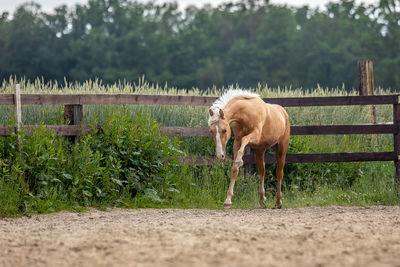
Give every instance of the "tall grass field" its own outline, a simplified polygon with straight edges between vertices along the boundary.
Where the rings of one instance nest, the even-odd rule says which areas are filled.
[[[107,105],[87,105],[83,107],[85,125],[100,124],[104,128],[102,133],[89,136],[81,136],[74,144],[64,137],[57,137],[53,132],[42,127],[31,136],[26,136],[21,132],[22,140],[20,145],[16,136],[0,137],[0,216],[15,216],[23,214],[50,212],[61,210],[83,210],[87,207],[150,207],[205,208],[220,209],[224,200],[229,182],[231,162],[217,162],[212,166],[179,166],[172,158],[187,155],[213,155],[215,150],[212,138],[185,138],[169,137],[160,133],[159,126],[207,127],[208,107],[183,106]],[[394,180],[394,162],[363,162],[359,163],[336,163],[286,164],[283,185],[283,207],[293,207],[339,205],[399,205],[399,187]],[[20,83],[22,94],[134,94],[220,96],[226,88],[212,88],[206,91],[195,89],[185,90],[150,84],[143,79],[134,84],[122,83],[103,85],[100,80],[90,81],[83,83],[45,83],[39,79],[33,82],[11,78],[1,83],[0,94],[13,93],[15,83]],[[393,151],[393,135],[325,135],[321,136],[292,136],[289,153],[315,153]],[[370,123],[370,106],[336,106],[332,107],[296,107],[286,108],[292,125],[344,125]],[[271,88],[260,84],[257,88],[244,88],[260,94],[262,98],[285,97],[338,96],[358,95],[355,90],[317,88],[306,90],[302,88]],[[233,199],[233,208],[258,208],[258,176],[254,169],[246,175],[241,170],[236,184]],[[24,124],[31,125],[63,124],[63,105],[23,105],[22,118]],[[276,184],[273,165],[268,165],[266,177],[267,207],[274,207]],[[14,126],[14,106],[0,105],[0,125]],[[392,122],[392,105],[376,106],[377,123]],[[381,95],[394,93],[379,87],[374,93]]]

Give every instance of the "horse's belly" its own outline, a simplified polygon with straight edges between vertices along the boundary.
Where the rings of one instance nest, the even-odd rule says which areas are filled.
[[[271,142],[263,142],[255,144],[253,144],[249,143],[249,146],[253,149],[266,149],[272,147],[278,143],[273,141]]]

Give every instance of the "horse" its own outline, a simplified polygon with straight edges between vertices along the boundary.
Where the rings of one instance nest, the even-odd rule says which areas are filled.
[[[260,179],[259,187],[260,205],[264,208],[266,199],[264,185],[265,167],[264,156],[266,149],[272,147],[275,153],[277,162],[276,175],[278,181],[275,208],[281,209],[282,205],[282,198],[281,185],[283,177],[283,173],[290,136],[290,126],[289,117],[286,111],[280,105],[266,103],[261,99],[259,95],[248,91],[230,89],[213,103],[209,110],[209,116],[208,123],[213,136],[216,149],[216,155],[219,160],[224,160],[226,156],[226,145],[231,136],[231,124],[234,136],[233,152],[234,152],[230,181],[226,199],[223,205],[224,209],[229,209],[232,204],[232,199],[235,182],[239,171],[239,167],[243,166],[243,160],[244,150],[247,145],[253,149],[256,163]]]

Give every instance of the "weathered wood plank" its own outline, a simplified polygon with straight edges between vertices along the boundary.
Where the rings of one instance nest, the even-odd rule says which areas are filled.
[[[316,135],[351,134],[392,134],[397,131],[397,127],[392,124],[367,124],[363,125],[343,125],[321,126],[291,126],[291,135]]]
[[[364,96],[370,95],[374,95],[374,83],[373,68],[373,64],[372,60],[362,60],[358,62],[358,69],[360,82],[359,87],[359,95]]]
[[[81,105],[65,105],[64,108],[64,122],[70,125],[79,125],[82,123],[83,119],[83,106]]]
[[[83,121],[83,106],[81,105],[65,105],[64,108],[64,123],[68,124],[69,125],[81,125]],[[71,136],[67,138],[72,142],[76,142],[77,141],[79,137],[77,136]]]
[[[14,94],[0,94],[0,105],[14,105]]]
[[[121,94],[119,95],[80,95],[80,104],[129,104],[152,105],[180,105],[203,106],[209,106],[218,98],[214,97],[190,96],[162,95],[133,95]]]
[[[397,132],[397,127],[392,124],[385,124],[371,125],[345,125],[323,126],[291,126],[291,135],[311,135],[356,134],[393,134]],[[170,136],[197,137],[212,137],[208,127],[161,127],[161,132],[166,133]],[[63,128],[66,132],[66,136],[71,136],[71,129],[68,129],[66,124],[61,126],[48,126],[49,128],[54,129],[57,127],[58,135],[63,135]],[[0,136],[8,135],[5,130],[0,131]],[[1,128],[8,129],[8,126],[0,126],[0,130]],[[25,126],[28,127],[36,127],[34,126]]]
[[[310,154],[287,154],[286,163],[315,163],[338,162],[354,162],[377,161],[392,161],[396,158],[395,152],[356,152],[352,153],[332,153]],[[271,154],[265,154],[265,163],[276,163],[275,155]],[[255,164],[254,156],[245,156],[244,159],[245,164]]]
[[[331,106],[354,105],[376,105],[391,104],[395,104],[397,100],[397,95],[376,95],[374,96],[354,96],[332,97],[318,97],[284,98],[263,98],[264,101],[268,103],[281,105],[285,107],[320,106]]]
[[[2,125],[0,125],[0,136],[10,136],[12,132],[15,132],[16,130],[16,128],[8,126]],[[11,132],[10,130],[11,127]]]
[[[397,127],[392,124],[381,124],[373,125],[368,124],[364,125],[344,125],[322,126],[291,126],[291,135],[317,135],[350,134],[392,134],[397,131]],[[160,131],[167,133],[171,136],[196,137],[201,137],[212,136],[210,132],[208,127],[162,127]]]
[[[56,95],[52,94],[45,95],[41,94],[22,94],[21,97],[22,104],[43,105],[50,105],[54,104],[63,105],[76,105],[99,104],[130,104],[153,105],[181,105],[204,106],[211,106],[213,102],[218,98],[214,97],[194,96],[159,95],[144,95],[122,94],[113,95],[103,94]],[[311,97],[289,98],[262,98],[266,103],[279,104],[286,107],[315,106],[327,106],[350,105],[372,105],[395,104],[397,100],[397,95],[377,95],[373,96],[354,96],[332,97]],[[12,95],[6,94],[0,95],[0,104],[13,104]]]
[[[25,94],[23,95],[22,96],[22,104],[27,105],[75,105],[79,104],[80,95],[70,95],[42,94]]]
[[[92,94],[60,95],[51,94],[53,95],[33,94],[24,94],[22,97],[22,104],[41,105],[49,105],[53,104],[66,105],[76,105],[99,104],[130,104],[153,105],[181,105],[204,106],[211,105],[216,99],[216,97],[188,96],[164,95],[144,95],[122,94],[116,94],[112,95],[108,94]],[[0,95],[0,104],[13,104],[8,95]]]

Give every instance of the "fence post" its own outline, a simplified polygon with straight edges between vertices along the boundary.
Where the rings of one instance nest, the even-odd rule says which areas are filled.
[[[395,172],[395,180],[398,184],[400,181],[400,105],[399,100],[400,102],[400,96],[398,96],[398,103],[393,105],[393,122],[396,127],[396,132],[394,135],[394,150],[396,157],[394,162]]]
[[[358,62],[359,78],[360,78],[359,93],[360,96],[370,96],[374,95],[374,85],[373,66],[373,62],[370,60],[363,60]],[[370,122],[374,124],[376,124],[376,110],[375,105],[372,105]]]
[[[360,80],[359,91],[359,95],[363,96],[372,95],[374,94],[374,85],[373,68],[373,64],[371,60],[363,60],[358,62],[358,67]]]
[[[373,64],[372,60],[363,60],[358,62],[358,68],[360,81],[359,88],[359,95],[362,96],[370,96],[374,95],[374,83],[373,68]],[[376,109],[375,105],[371,105],[370,123],[375,124],[376,124]],[[377,135],[373,135],[373,139],[375,143],[376,151],[379,151],[377,150],[378,140]]]
[[[64,122],[69,125],[79,125],[82,123],[83,119],[83,106],[81,105],[65,105],[64,108]],[[76,136],[72,137],[70,137],[70,139],[73,143],[76,140]]]
[[[243,172],[244,177],[245,177],[250,174],[250,169],[252,165],[253,164],[246,162],[244,159]],[[249,156],[253,155],[254,157],[254,154],[250,147],[246,146],[244,152],[244,156]]]
[[[20,129],[21,131],[22,120],[21,101],[20,88],[20,84],[16,84],[14,88],[14,103],[16,118],[16,131],[18,143],[18,147],[20,150],[21,146],[21,137],[19,133]]]

